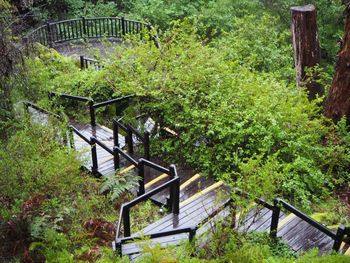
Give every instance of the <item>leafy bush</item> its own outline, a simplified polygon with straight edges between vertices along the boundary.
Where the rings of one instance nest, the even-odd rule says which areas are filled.
[[[74,248],[91,243],[85,236],[82,222],[87,219],[96,217],[97,212],[101,218],[105,217],[113,221],[116,221],[116,214],[107,198],[99,195],[100,184],[80,172],[80,162],[75,153],[62,145],[59,136],[60,130],[58,125],[46,127],[29,123],[20,119],[17,131],[7,142],[2,141],[3,147],[0,151],[0,170],[3,175],[0,180],[0,220],[1,224],[0,233],[0,255],[9,258],[18,254],[26,261],[40,262],[45,259],[51,262],[73,262]],[[4,250],[7,254],[3,255]]]
[[[350,179],[347,170],[350,161],[348,157],[346,147],[342,146],[347,139],[346,129],[333,127],[319,114],[318,101],[309,102],[305,93],[291,85],[287,86],[284,79],[291,76],[291,56],[290,49],[277,40],[273,42],[266,41],[265,35],[270,32],[274,20],[268,16],[260,18],[249,17],[245,20],[236,19],[235,26],[251,29],[234,32],[226,41],[220,41],[216,44],[204,45],[199,41],[196,30],[188,23],[175,24],[173,29],[165,34],[162,50],[158,50],[152,43],[146,42],[133,43],[132,47],[128,46],[117,46],[115,54],[110,58],[112,63],[108,64],[100,71],[68,71],[73,63],[52,55],[34,61],[29,76],[34,90],[44,82],[49,89],[76,94],[102,98],[108,98],[108,94],[120,95],[134,93],[143,96],[141,108],[142,112],[147,112],[161,125],[175,130],[181,136],[163,138],[154,142],[154,149],[160,155],[168,154],[170,162],[187,163],[208,174],[222,178],[230,177],[236,185],[259,196],[269,194],[268,199],[278,194],[307,208],[313,202],[329,196],[332,186]],[[253,44],[252,48],[245,48],[250,39]],[[68,66],[62,66],[60,61],[66,62]],[[276,37],[286,37],[276,32]],[[269,59],[268,53],[274,54],[273,58]],[[259,26],[254,25],[256,21],[260,21]]]
[[[101,186],[100,193],[104,193],[109,192],[111,193],[111,200],[113,201],[120,197],[122,193],[124,193],[133,189],[137,188],[138,186],[139,177],[137,175],[136,177],[134,173],[126,173],[125,175],[116,173],[117,174],[114,173],[104,176],[104,181],[102,185]]]

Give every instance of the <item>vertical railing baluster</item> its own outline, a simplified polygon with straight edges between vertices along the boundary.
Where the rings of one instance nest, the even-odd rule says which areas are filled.
[[[274,239],[278,238],[277,237],[278,226],[280,213],[280,208],[278,199],[275,199],[274,201],[274,205],[272,209],[272,215],[270,229],[270,237]]]
[[[47,39],[47,44],[50,46],[48,47],[52,47],[52,37],[51,26],[50,22],[48,22],[46,23]]]
[[[63,30],[64,40],[66,41],[67,40],[66,35],[66,28],[64,23],[62,23]]]
[[[120,147],[119,146],[119,129],[117,124],[115,120],[113,120],[113,138],[114,146]]]
[[[137,195],[139,196],[145,193],[145,180],[144,182],[145,176],[145,171],[144,160],[141,158],[138,163],[138,175],[140,179],[139,180],[139,189]]]
[[[145,131],[144,134],[144,142],[143,140],[144,146],[144,158],[148,160],[150,160],[150,133],[147,131]]]
[[[83,71],[84,67],[84,56],[80,56],[80,67]]]
[[[133,154],[134,153],[133,144],[133,134],[132,130],[128,124],[127,126],[127,136],[128,152],[129,154]]]
[[[95,137],[90,137],[91,152],[92,158],[92,165],[91,169],[93,174],[96,175],[97,175],[98,165],[97,156],[96,141]]]
[[[189,232],[189,241],[192,242],[194,240],[196,233],[197,228],[195,227],[191,227],[190,231]]]
[[[333,249],[332,247],[332,249],[337,252],[338,252],[340,248],[343,241],[343,239],[345,235],[345,227],[344,225],[340,225],[338,229],[337,230],[336,235],[336,239],[334,239]]]
[[[82,21],[83,35],[84,40],[86,40],[86,37],[89,36],[88,29],[86,24],[86,20],[85,17],[82,17]]]
[[[129,237],[131,235],[130,230],[130,211],[129,207],[125,206],[123,208],[123,219],[124,233],[124,237]]]
[[[120,168],[120,163],[119,152],[117,146],[114,146],[113,149],[113,158],[114,166],[114,170],[116,170]]]
[[[74,136],[72,127],[68,127],[68,133],[70,146],[73,150],[75,147],[74,140]]]
[[[95,109],[93,106],[94,102],[93,100],[90,100],[89,103],[90,118],[90,122],[91,126],[96,126],[96,122]]]
[[[125,19],[124,17],[121,17],[121,21],[122,31],[122,36],[125,36],[126,32]]]
[[[180,184],[179,180],[177,180],[171,185],[170,190],[170,202],[171,206],[170,208],[173,214],[179,214],[179,203],[180,197]],[[175,164],[174,166],[173,164],[169,166],[170,176],[170,180],[174,178],[178,178],[177,176]]]
[[[119,148],[119,135],[118,126],[114,120],[113,122],[113,138],[114,146],[113,150],[114,156],[113,154],[114,162],[114,169],[116,170],[120,168],[120,163],[119,152],[117,148],[118,146]]]

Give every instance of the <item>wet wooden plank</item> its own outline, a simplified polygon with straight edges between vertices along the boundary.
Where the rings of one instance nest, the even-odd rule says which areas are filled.
[[[298,218],[300,217],[295,217],[286,224],[279,229],[278,228],[277,237],[281,237],[288,233],[289,231],[293,230],[293,228],[297,226],[301,221],[302,223],[302,219]]]
[[[184,201],[185,200],[196,193],[202,190],[210,185],[210,182],[214,182],[213,180],[209,180],[204,183],[198,184],[200,185],[195,185],[195,182],[191,183],[190,187],[188,189],[187,187],[181,190],[180,191],[180,202]],[[166,189],[165,190],[151,197],[155,200],[160,203],[166,204],[167,202],[167,198],[169,198],[169,191],[170,190]],[[190,178],[191,178],[192,174],[189,173],[192,172],[188,170],[186,171],[178,171],[178,174],[180,178],[180,183]],[[163,179],[155,185],[160,185],[163,183],[167,182],[169,179],[169,177]],[[148,191],[152,189],[152,187],[149,189],[147,189]]]
[[[144,229],[145,233],[157,233],[155,232],[170,230],[178,228],[189,227],[194,226],[200,223],[212,213],[220,207],[222,202],[219,202],[215,193],[212,192],[198,198],[194,201],[190,203],[186,209],[180,208],[180,214],[176,216],[176,215],[171,214],[164,219],[158,222],[156,222],[151,226]]]
[[[211,192],[204,196],[204,201],[203,198],[199,198],[188,204],[183,207],[180,208],[180,213],[178,216],[179,218],[183,218],[187,216],[196,206],[202,206],[202,205],[207,203],[212,202],[215,197],[215,193]],[[168,215],[153,223],[148,226],[144,229],[144,233],[151,233],[156,232],[156,229],[160,227],[167,226],[170,224],[171,226],[174,215],[172,214],[168,214]]]
[[[311,227],[310,229],[310,224],[309,224],[305,221],[301,220],[298,224],[289,231],[282,236],[282,239],[295,251],[297,251],[299,247],[297,244],[299,243],[297,242],[305,242],[306,236],[308,234],[312,234],[308,232],[310,231],[313,232],[315,228]]]
[[[316,243],[317,247],[318,249],[319,247],[319,252],[321,255],[324,254],[328,253],[332,251],[333,243],[334,245],[334,240],[328,236],[325,237],[325,238]]]
[[[319,247],[320,243],[324,239],[328,237],[327,235],[313,227],[314,226],[310,226],[309,228],[305,230],[306,234],[304,236],[306,237],[302,240],[294,243],[293,245],[295,250],[299,252],[304,252],[316,247]]]
[[[266,215],[269,211],[267,208],[263,207],[254,207],[248,212],[246,216],[244,216],[242,220],[241,218],[238,223],[238,231],[242,232],[246,232],[258,221]]]
[[[269,216],[270,215],[265,222],[264,222],[259,226],[255,228],[255,231],[263,232],[265,231],[269,232],[269,230],[271,225],[272,215],[272,211],[268,212]],[[279,218],[279,220],[281,220],[287,216],[281,211]]]
[[[181,244],[183,241],[188,240],[189,236],[188,233],[184,233],[180,234],[163,237],[157,238],[147,241],[135,242],[131,243],[123,244],[122,249],[122,254],[125,255],[130,255],[140,253],[144,248],[144,246],[150,247],[154,247],[155,245],[159,245],[163,247],[166,246],[175,246]]]
[[[183,189],[181,190],[180,195],[180,202],[181,202],[192,196],[196,193],[199,192],[216,182],[214,180],[210,178],[206,178],[202,176],[199,177],[199,178]]]

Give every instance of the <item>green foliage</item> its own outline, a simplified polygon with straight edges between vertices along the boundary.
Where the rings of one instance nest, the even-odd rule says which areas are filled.
[[[286,29],[290,24],[290,17],[289,10],[291,6],[313,4],[316,6],[317,12],[320,41],[323,59],[328,63],[334,63],[336,58],[336,54],[339,50],[338,43],[342,36],[343,35],[344,19],[343,13],[345,9],[345,2],[341,0],[314,0],[310,1],[300,0],[276,0],[272,1],[268,0],[260,0],[265,6],[267,11],[279,16],[283,22],[283,25]]]
[[[153,24],[158,26],[163,29],[165,29],[169,27],[171,21],[187,17],[192,16],[197,13],[200,8],[207,5],[211,1],[207,0],[196,0],[192,1],[180,0],[175,1],[159,0],[139,0],[135,1],[129,1],[127,12],[128,10],[128,16],[136,17],[140,19],[147,20]]]
[[[0,254],[4,248],[8,253],[5,257],[11,257],[29,248],[27,257],[34,261],[38,262],[45,258],[50,262],[73,262],[74,250],[78,247],[91,244],[82,225],[85,220],[96,217],[96,212],[99,218],[105,217],[112,221],[116,221],[116,213],[106,197],[99,195],[100,184],[93,179],[85,176],[79,172],[80,162],[75,153],[61,144],[60,129],[58,125],[46,127],[40,125],[30,124],[25,120],[17,120],[21,124],[17,128],[17,132],[11,136],[7,142],[2,141],[2,148],[0,152],[0,171],[5,175],[0,178],[0,221],[5,225],[0,230]]]
[[[199,40],[196,29],[189,23],[175,23],[173,29],[165,34],[161,51],[150,42],[133,42],[133,46],[117,46],[115,52],[110,58],[112,62],[99,71],[84,71],[74,70],[73,62],[53,54],[45,53],[40,60],[28,61],[32,89],[46,85],[46,89],[106,99],[113,93],[117,96],[133,93],[144,96],[144,102],[140,107],[143,112],[147,112],[161,125],[174,130],[182,136],[161,138],[153,142],[154,150],[163,156],[167,152],[171,162],[187,163],[208,174],[222,178],[230,177],[235,185],[249,191],[255,196],[265,195],[266,198],[272,198],[278,194],[309,209],[312,202],[328,197],[334,184],[339,184],[349,179],[347,168],[350,162],[343,140],[347,141],[346,128],[335,128],[318,114],[320,99],[309,103],[305,92],[285,83],[291,80],[292,68],[290,48],[283,44],[283,39],[288,35],[272,31],[275,20],[267,15],[259,18],[259,27],[254,22],[258,19],[251,16],[244,19],[235,19],[236,31],[229,34],[227,39],[205,46]],[[266,40],[266,34],[274,34],[274,41]]]
[[[47,262],[74,262],[73,255],[69,251],[70,244],[65,235],[61,233],[57,233],[56,231],[52,230],[47,230],[43,238],[43,242],[33,242],[30,247],[30,251],[34,251],[41,250],[41,253],[44,255]]]
[[[51,19],[59,19],[61,20],[71,18],[75,18],[83,16],[89,17],[108,16],[115,16],[119,13],[116,5],[114,1],[106,1],[102,0],[94,1],[72,0],[62,0],[58,1],[52,0],[45,1],[41,0],[35,0],[30,9],[36,22],[40,22]]]
[[[289,82],[294,82],[295,74],[293,67],[293,54],[291,45],[287,44],[290,37],[289,31],[285,31],[281,32],[275,28],[275,25],[279,23],[279,20],[275,17],[265,14],[260,17],[253,15],[245,16],[242,18],[234,17],[231,25],[231,29],[230,33],[224,34],[217,42],[215,46],[217,48],[223,48],[227,59],[234,61],[238,61],[247,68],[261,72],[272,72],[278,77]],[[265,37],[269,34],[269,38]]]
[[[118,174],[118,172],[115,173],[117,174],[114,173],[104,176],[104,182],[101,186],[100,193],[104,193],[109,192],[111,193],[111,201],[113,201],[120,197],[122,193],[124,193],[133,189],[136,189],[138,186],[139,177],[134,174],[135,173]]]
[[[80,178],[76,176],[80,165],[75,159],[74,154],[66,149],[59,147],[56,138],[57,130],[53,129],[47,129],[41,126],[30,125],[23,123],[24,128],[11,137],[5,147],[1,149],[0,155],[2,160],[0,167],[0,172],[7,175],[7,177],[2,177],[2,181],[0,185],[1,193],[6,193],[11,200],[16,200],[16,205],[12,207],[13,211],[18,211],[20,203],[32,196],[44,193],[48,195],[58,195],[65,196],[70,195],[71,188],[67,186],[76,183]],[[23,192],[23,185],[27,186]]]
[[[42,19],[53,14],[59,3],[64,17],[80,16],[115,15],[120,11],[133,17],[150,21],[165,30],[161,35],[161,51],[148,41],[129,40],[127,45],[117,46],[100,71],[79,69],[77,61],[61,56],[52,50],[41,48],[38,58],[26,59],[27,85],[18,85],[18,95],[44,104],[47,91],[55,91],[91,97],[98,101],[117,96],[135,93],[140,96],[139,111],[128,109],[126,119],[132,119],[141,112],[149,114],[159,125],[175,130],[180,136],[161,136],[153,138],[152,145],[154,154],[173,162],[190,165],[204,174],[217,177],[258,197],[274,198],[277,194],[305,209],[322,211],[314,216],[328,224],[347,223],[346,219],[339,216],[328,216],[332,201],[325,207],[318,208],[320,202],[332,199],[333,188],[349,183],[350,137],[345,119],[334,125],[320,115],[322,98],[309,103],[306,92],[295,88],[292,52],[289,29],[290,17],[288,10],[291,5],[307,3],[302,1],[279,0],[275,1],[255,0],[234,1],[224,0],[206,1],[123,0],[115,2],[64,0],[43,8]],[[50,259],[70,262],[75,254],[91,247],[92,240],[87,241],[81,220],[92,218],[98,214],[114,222],[116,217],[108,206],[112,202],[98,193],[110,190],[112,201],[120,201],[120,196],[125,190],[136,186],[136,176],[108,176],[102,186],[98,183],[81,176],[77,171],[78,165],[74,154],[54,143],[56,133],[42,128],[27,126],[12,137],[0,153],[0,171],[9,175],[0,180],[0,192],[11,200],[11,207],[0,208],[0,217],[9,220],[15,215],[23,213],[22,204],[36,194],[47,193],[46,199],[39,207],[27,214],[26,230],[32,244],[32,249]],[[346,262],[347,258],[337,255],[317,256],[317,251],[297,257],[282,243],[274,243],[265,235],[238,237],[226,230],[224,234],[215,231],[213,241],[207,249],[179,254],[174,249],[149,248],[141,261],[220,262],[293,262]],[[341,33],[343,1],[315,0],[318,10],[319,26],[324,60],[319,67],[310,69],[309,76],[319,75],[318,82],[327,87],[330,83],[330,70],[337,48],[336,43]],[[149,201],[132,209],[132,232],[138,231],[152,220],[163,216]],[[102,262],[114,261],[108,249],[97,261]],[[41,242],[50,244],[43,249]],[[342,216],[347,213],[336,208]]]

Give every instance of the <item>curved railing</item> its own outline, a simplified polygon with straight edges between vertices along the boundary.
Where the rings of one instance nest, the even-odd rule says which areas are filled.
[[[136,34],[140,33],[145,29],[149,30],[152,28],[150,24],[133,20],[126,19],[123,17],[101,17],[89,18],[81,17],[81,18],[52,22],[48,22],[29,33],[24,40],[27,43],[33,43],[37,42],[50,47],[56,44],[69,41],[84,39],[101,38],[105,37],[110,38],[120,38],[125,35],[130,34]]]

